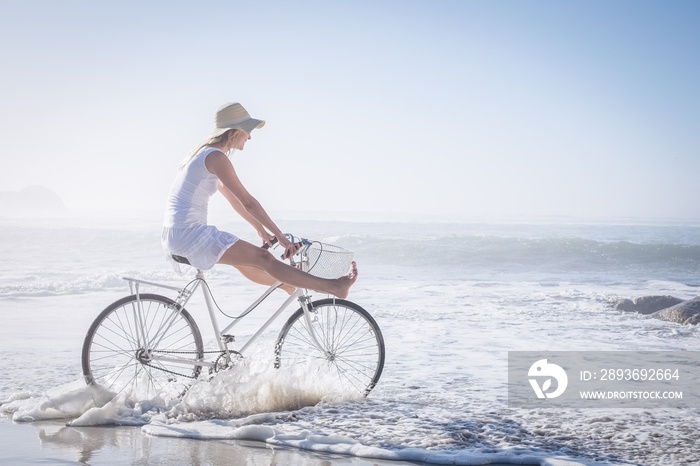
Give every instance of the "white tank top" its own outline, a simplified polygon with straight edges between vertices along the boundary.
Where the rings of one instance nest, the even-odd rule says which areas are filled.
[[[203,147],[178,174],[173,184],[167,201],[164,222],[164,227],[175,228],[186,228],[194,226],[207,224],[208,203],[212,195],[218,190],[218,177],[208,171],[205,165],[205,159],[211,153],[220,149],[209,147]]]

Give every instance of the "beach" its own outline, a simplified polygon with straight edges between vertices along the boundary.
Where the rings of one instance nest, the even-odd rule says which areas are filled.
[[[700,423],[700,174],[699,1],[475,1],[129,2],[4,1],[1,6],[0,114],[0,465],[367,465],[698,466]],[[334,279],[358,271],[334,283],[309,279],[272,261],[282,260],[279,246],[267,256],[255,247],[285,233],[325,254],[337,247],[342,258],[316,277]],[[257,265],[286,282],[274,290],[251,282],[270,279],[252,268]],[[203,275],[183,264],[188,260],[204,268],[218,261],[247,268],[217,265]],[[339,296],[291,288],[292,284],[334,290]]]
[[[0,388],[3,463],[12,464],[337,464],[433,464],[642,465],[693,464],[700,460],[693,439],[700,426],[699,409],[580,409],[512,408],[508,406],[508,352],[545,350],[696,351],[700,329],[614,309],[617,299],[660,294],[690,299],[697,295],[700,258],[700,229],[694,225],[468,224],[456,225],[343,222],[287,222],[302,234],[355,250],[361,277],[349,297],[373,314],[384,334],[387,358],[382,379],[366,399],[314,391],[314,381],[273,369],[271,348],[282,321],[272,327],[243,365],[196,383],[182,399],[161,406],[115,401],[99,407],[81,377],[80,350],[89,324],[103,308],[128,292],[123,275],[184,286],[188,279],[174,274],[159,249],[157,221],[111,221],[76,227],[70,221],[4,220],[0,225],[4,263],[0,265],[1,349],[6,364]],[[219,303],[237,309],[262,291],[229,269],[215,268],[208,276]],[[189,309],[210,341],[205,309],[194,304]],[[239,331],[241,336],[251,333],[266,315],[264,309]],[[241,232],[239,223],[224,226]]]

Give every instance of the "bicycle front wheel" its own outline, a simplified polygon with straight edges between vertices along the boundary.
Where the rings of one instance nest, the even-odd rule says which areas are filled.
[[[275,349],[275,368],[296,364],[306,364],[312,366],[325,366],[336,380],[334,384],[343,392],[355,392],[367,396],[377,383],[383,370],[385,355],[385,347],[382,334],[376,322],[368,312],[356,304],[345,300],[329,298],[310,303],[309,320],[305,317],[303,309],[298,309],[289,319],[279,334]]]
[[[168,400],[181,396],[201,371],[200,361],[203,357],[203,346],[201,334],[191,315],[171,299],[156,294],[139,294],[126,297],[108,306],[97,318],[88,330],[82,349],[82,367],[85,380],[88,384],[97,383],[113,393],[125,392],[136,401],[153,399],[157,397]]]

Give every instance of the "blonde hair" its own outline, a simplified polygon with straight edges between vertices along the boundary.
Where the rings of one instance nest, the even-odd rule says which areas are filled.
[[[179,167],[179,170],[182,170],[196,155],[202,148],[209,146],[217,146],[223,143],[227,142],[239,132],[242,130],[236,129],[230,129],[225,132],[219,135],[210,137],[189,155],[183,159]]]

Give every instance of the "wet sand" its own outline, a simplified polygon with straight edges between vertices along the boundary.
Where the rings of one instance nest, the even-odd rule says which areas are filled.
[[[30,465],[107,465],[111,466],[132,465],[225,465],[238,466],[277,465],[328,466],[336,464],[358,466],[418,465],[419,463],[377,460],[311,452],[281,447],[273,447],[260,442],[181,439],[143,435],[139,427],[67,427],[64,421],[46,421],[30,423],[16,423],[4,417],[0,419],[0,464],[17,466]]]

